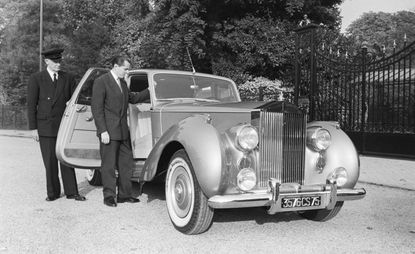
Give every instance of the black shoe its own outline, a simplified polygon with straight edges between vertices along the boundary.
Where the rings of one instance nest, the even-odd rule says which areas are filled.
[[[67,195],[66,198],[69,199],[73,199],[77,201],[85,201],[86,199],[85,197],[78,194],[73,194],[75,195]]]
[[[59,198],[57,197],[48,197],[44,200],[49,201],[53,201]]]
[[[105,198],[104,200],[104,204],[111,207],[116,207],[117,205],[117,204],[114,198],[112,197],[108,198]]]
[[[141,201],[137,198],[130,197],[126,198],[122,198],[118,197],[117,200],[118,203],[123,203],[127,202],[128,203],[137,203]]]

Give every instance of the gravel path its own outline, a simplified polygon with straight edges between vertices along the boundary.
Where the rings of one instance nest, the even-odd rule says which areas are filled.
[[[84,171],[77,170],[79,189],[89,199],[85,202],[77,202],[63,198],[53,202],[45,202],[45,186],[44,171],[38,145],[30,139],[0,136],[0,253],[239,253],[257,253],[262,252],[281,253],[415,253],[415,192],[358,183],[360,187],[366,188],[368,194],[365,199],[346,203],[339,215],[332,220],[324,223],[313,222],[302,219],[294,213],[285,213],[270,217],[260,208],[220,210],[216,211],[213,224],[208,232],[195,236],[186,236],[175,230],[169,219],[165,205],[163,184],[146,184],[139,204],[121,204],[116,208],[105,207],[102,202],[102,189],[89,186],[84,179]],[[135,192],[138,186],[134,185]]]

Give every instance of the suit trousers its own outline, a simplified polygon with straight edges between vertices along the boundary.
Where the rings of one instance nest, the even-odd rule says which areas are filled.
[[[61,188],[59,178],[59,168],[55,150],[56,144],[56,137],[50,137],[40,136],[39,140],[41,152],[45,168],[46,168],[46,174],[47,196],[50,197],[60,197],[61,193]],[[73,195],[78,194],[78,190],[75,172],[74,169],[60,163],[61,174],[64,188],[65,195]]]
[[[132,185],[131,180],[133,168],[133,158],[130,140],[110,140],[109,144],[104,144],[100,141],[100,150],[102,163],[101,166],[101,173],[103,188],[103,193],[104,199],[111,197],[116,198],[117,196],[116,191],[117,181],[115,172],[118,168],[118,197],[122,198],[126,198],[131,197],[132,191]]]

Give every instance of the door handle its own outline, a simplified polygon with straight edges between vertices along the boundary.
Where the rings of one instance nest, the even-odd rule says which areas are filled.
[[[90,116],[85,118],[85,121],[89,121],[88,122],[93,120],[93,116],[92,115]]]
[[[86,110],[86,105],[82,105],[81,107],[76,108],[76,112],[82,112]]]

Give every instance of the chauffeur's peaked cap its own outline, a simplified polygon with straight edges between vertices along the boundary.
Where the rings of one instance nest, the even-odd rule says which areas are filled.
[[[54,49],[49,49],[42,52],[42,56],[43,54],[44,58],[54,60],[61,59],[62,57],[62,53],[64,50],[65,49],[57,48],[52,48]]]

